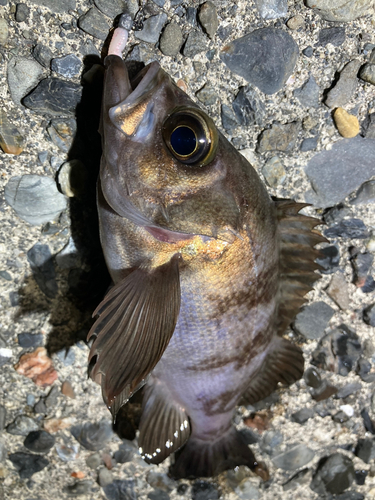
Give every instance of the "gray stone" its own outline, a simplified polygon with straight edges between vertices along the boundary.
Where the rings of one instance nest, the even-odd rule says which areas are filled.
[[[86,458],[86,464],[89,468],[94,469],[98,468],[101,465],[102,461],[101,455],[98,453],[94,453],[92,454]]]
[[[66,207],[66,199],[57,189],[55,181],[50,177],[45,177],[40,175],[28,174],[21,177],[11,177],[5,187],[5,200],[15,211],[20,218],[34,225],[43,224],[56,218]]]
[[[157,15],[149,17],[143,24],[143,30],[135,32],[135,37],[138,39],[146,42],[155,44],[159,40],[160,34],[168,18],[167,14],[163,12]]]
[[[6,445],[5,444],[5,443],[0,440],[0,464],[4,463],[7,458],[7,454],[8,454]]]
[[[307,386],[317,389],[316,388],[320,387],[322,380],[320,375],[318,371],[314,366],[310,366],[305,372],[304,375],[304,379]]]
[[[27,252],[27,258],[33,273],[33,276],[40,289],[47,297],[52,298],[56,296],[58,289],[55,271],[51,253],[48,245],[44,245],[37,243]]]
[[[196,94],[198,100],[207,106],[212,105],[216,103],[218,99],[218,96],[214,87],[209,84],[205,84]]]
[[[104,0],[94,0],[95,5],[100,11],[111,19],[115,19],[119,14],[126,13],[127,3],[129,3],[125,0],[110,0],[112,1]]]
[[[7,411],[6,412],[6,408],[4,405],[0,405],[0,432],[5,428]]]
[[[354,59],[345,66],[340,73],[339,79],[332,89],[330,89],[325,100],[326,105],[331,108],[341,107],[345,105],[349,102],[355,91],[358,85],[357,74],[359,70],[361,64],[361,60]]]
[[[118,450],[114,453],[114,459],[115,459],[117,463],[125,463],[131,461],[135,453],[139,452],[138,451],[135,447],[132,442],[127,440],[123,440],[123,442],[120,446]],[[150,483],[152,487],[154,485]]]
[[[76,0],[28,0],[32,3],[39,6],[48,8],[49,9],[53,12],[58,13],[65,13],[70,10],[75,10],[76,6]]]
[[[56,353],[56,354],[58,358],[64,365],[65,366],[70,366],[74,363],[75,359],[75,354],[73,349],[68,347],[63,349],[62,349]]]
[[[33,52],[33,56],[34,58],[38,63],[46,68],[50,68],[50,63],[53,56],[52,51],[46,46],[40,43],[39,43],[34,47]]]
[[[312,202],[315,206],[324,208],[333,206],[340,202],[347,196],[355,190],[364,182],[368,180],[375,175],[375,139],[364,139],[358,136],[352,139],[344,139],[339,141],[334,144],[331,150],[322,152],[315,155],[306,166],[305,171],[312,185],[314,191],[306,194],[306,201]]]
[[[369,12],[373,12],[373,0],[306,0],[306,6],[314,9],[321,17],[327,21],[340,22],[349,22]]]
[[[65,493],[69,496],[75,496],[88,495],[90,492],[93,486],[93,482],[90,480],[85,480],[81,481],[77,481],[71,485],[65,486],[63,489],[64,493]]]
[[[18,342],[19,346],[24,348],[37,347],[42,346],[44,342],[44,338],[43,334],[33,334],[29,332],[23,332],[25,333],[18,334]]]
[[[185,44],[183,48],[183,55],[186,57],[192,57],[196,54],[206,51],[208,49],[207,38],[204,34],[198,31],[193,31],[189,33],[189,34]]]
[[[81,99],[82,89],[81,85],[56,78],[46,78],[40,82],[36,88],[23,100],[23,104],[27,107],[37,112],[44,114],[44,113],[52,115],[70,115],[74,114],[77,106]]]
[[[291,36],[283,30],[270,27],[256,30],[240,38],[236,39],[224,47],[221,52],[220,58],[230,70],[246,79],[249,83],[253,84],[266,94],[273,94],[280,90],[293,71],[298,57],[298,46]]]
[[[239,484],[234,490],[237,496],[238,497],[242,500],[257,500],[261,497],[261,493],[258,486],[252,483],[250,479],[246,479]]]
[[[108,485],[112,483],[114,478],[112,472],[106,468],[103,468],[99,470],[98,477],[98,481],[99,485],[103,488]]]
[[[85,448],[92,451],[96,451],[101,450],[104,444],[112,437],[113,433],[111,424],[105,420],[101,420],[100,422],[94,423],[87,422],[83,424],[76,425],[71,428],[71,433],[80,444]]]
[[[149,471],[146,477],[147,483],[154,488],[168,492],[172,491],[177,485],[176,481],[169,478],[167,474],[155,471]]]
[[[335,399],[343,399],[357,392],[362,389],[362,384],[358,382],[354,382],[354,383],[347,384],[340,389],[339,390],[335,395]]]
[[[5,19],[1,18],[0,19],[0,45],[4,45],[6,44],[8,39],[9,31],[8,25]]]
[[[276,431],[271,430],[264,433],[259,443],[260,449],[265,453],[271,456],[274,456],[280,454],[284,438],[282,433],[276,430]]]
[[[314,52],[312,47],[310,46],[306,47],[306,48],[302,50],[303,55],[305,55],[305,56],[310,58],[311,56],[312,58],[313,52]]]
[[[286,172],[282,163],[278,156],[274,156],[268,160],[262,169],[262,173],[268,185],[273,188],[277,188],[285,182],[286,178]]]
[[[366,438],[364,439],[360,438],[356,446],[355,451],[355,455],[360,458],[360,459],[366,463],[368,463],[375,458],[375,440]]]
[[[240,88],[238,93],[232,104],[234,112],[240,125],[249,126],[256,124],[263,127],[265,123],[265,114],[266,116],[265,106],[256,89],[249,85],[249,86]]]
[[[287,450],[283,453],[272,458],[272,461],[275,466],[284,470],[294,470],[304,466],[310,462],[315,456],[315,452],[303,444],[295,444],[289,446]]]
[[[296,412],[291,415],[291,420],[297,423],[302,424],[306,422],[306,421],[314,416],[314,410],[311,408],[302,408]]]
[[[17,470],[21,479],[28,479],[34,474],[44,469],[49,464],[48,460],[40,455],[30,454],[21,452],[17,452],[9,455],[9,459]]]
[[[311,489],[320,495],[326,495],[327,493],[336,494],[342,493],[344,491],[351,485],[355,477],[355,472],[351,459],[344,455],[339,453],[335,453],[327,457],[322,458],[319,463],[310,485]]]
[[[63,152],[68,153],[73,143],[76,132],[77,127],[76,122],[74,118],[54,118],[51,122],[47,129],[49,135],[54,144],[60,148]]]
[[[182,35],[182,31],[179,25],[172,22],[167,25],[164,30],[161,36],[160,41],[160,50],[164,55],[173,57],[178,54],[181,48],[183,40]]]
[[[24,441],[24,446],[31,451],[35,453],[41,453],[43,454],[48,453],[55,443],[55,439],[52,435],[47,432],[42,430],[34,431],[29,433]]]
[[[37,84],[44,71],[42,66],[37,62],[35,60],[23,57],[14,57],[9,60],[7,67],[7,77],[9,89],[13,102],[19,106],[21,105],[21,101],[25,95],[33,89]]]
[[[350,219],[343,220],[324,231],[324,235],[328,238],[338,238],[336,237],[345,238],[353,238],[363,239],[369,237],[369,232],[364,223],[359,219],[354,218]]]
[[[72,237],[70,237],[68,242],[64,248],[59,252],[56,255],[55,259],[58,266],[62,269],[71,269],[79,267],[81,263],[81,256],[78,251],[76,247],[75,243]]]
[[[81,60],[74,54],[69,54],[62,57],[52,59],[51,64],[51,69],[66,78],[72,78],[80,73],[82,64]]]
[[[320,89],[316,82],[315,78],[311,74],[309,79],[299,88],[294,91],[294,95],[300,102],[304,106],[308,108],[315,108],[319,107],[319,97]]]
[[[333,315],[335,311],[329,305],[322,301],[319,301],[303,308],[298,314],[293,325],[294,330],[308,339],[318,339],[323,335],[324,331]]]
[[[286,17],[288,12],[287,0],[256,0],[255,3],[260,15],[264,19],[276,19],[282,17]]]
[[[159,489],[155,489],[148,494],[148,498],[151,500],[169,500],[170,498],[169,494],[168,493],[164,491]]]
[[[103,40],[107,38],[109,31],[110,25],[106,17],[98,10],[94,7],[92,7],[84,14],[79,18],[78,22],[79,28],[96,38]]]
[[[45,404],[48,410],[49,409],[56,408],[58,404],[58,399],[61,394],[60,390],[57,386],[53,386],[46,397],[45,398]]]
[[[62,461],[67,462],[73,461],[77,458],[79,450],[79,445],[75,443],[75,444],[66,443],[66,444],[57,443],[55,447],[57,453],[59,457]]]
[[[217,11],[216,7],[213,2],[209,1],[204,2],[206,3],[201,4],[198,13],[198,17],[199,21],[203,28],[210,38],[213,38],[217,30],[219,22],[218,21]]]
[[[9,434],[16,435],[27,436],[31,431],[35,431],[39,429],[37,422],[33,419],[25,415],[18,415],[12,423],[8,425],[6,430]]]
[[[375,327],[375,303],[374,303],[365,308],[363,312],[363,319],[365,323],[373,327]]]
[[[193,483],[192,489],[192,500],[219,500],[219,493],[215,484],[211,483],[202,480],[198,480]]]
[[[221,104],[221,115],[222,125],[224,129],[228,132],[232,130],[237,127],[239,123],[235,114],[232,108],[225,104]]]
[[[359,77],[363,80],[373,85],[375,85],[375,64],[366,63],[361,69],[359,73]]]
[[[292,122],[284,124],[274,123],[270,129],[265,130],[260,134],[259,139],[258,147],[257,149],[258,153],[263,153],[269,151],[279,151],[288,152],[292,151],[295,146],[301,126],[300,122]]]
[[[343,44],[345,40],[345,27],[332,27],[330,28],[324,28],[319,31],[319,45],[325,46],[329,43],[336,47],[337,47]]]
[[[134,490],[134,480],[130,479],[125,480],[115,480],[110,484],[103,488],[105,495],[108,500],[136,500],[136,494]]]
[[[368,117],[367,126],[365,129],[365,133],[364,134],[367,139],[375,139],[375,113],[371,113]]]
[[[317,136],[309,138],[305,138],[302,142],[300,146],[300,151],[302,152],[306,152],[314,150],[317,148],[318,142],[319,137]]]
[[[344,276],[340,273],[336,273],[332,278],[326,292],[331,298],[337,304],[341,310],[345,310],[349,309],[350,305],[348,286]]]
[[[17,22],[25,22],[28,18],[30,13],[30,9],[27,5],[23,3],[20,3],[16,5],[16,9],[15,18]]]

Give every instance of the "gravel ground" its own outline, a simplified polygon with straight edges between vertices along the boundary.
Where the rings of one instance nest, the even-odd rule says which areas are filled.
[[[98,241],[95,205],[95,181],[100,157],[99,138],[96,132],[100,106],[100,55],[113,19],[124,7],[137,11],[137,1],[32,0],[20,5],[0,0],[0,127],[1,153],[1,186],[7,186],[0,200],[0,378],[0,498],[37,500],[78,496],[83,499],[181,498],[208,499],[287,499],[292,494],[302,499],[334,498],[359,500],[375,498],[375,402],[372,396],[375,382],[375,346],[372,336],[375,327],[374,286],[371,269],[375,249],[374,216],[375,186],[370,181],[375,175],[375,63],[374,10],[356,19],[355,14],[364,4],[370,8],[373,2],[342,2],[341,21],[323,0],[314,4],[328,6],[323,16],[300,1],[218,1],[203,8],[198,1],[151,0],[143,6],[144,29],[131,34],[128,55],[134,66],[156,60],[202,106],[237,149],[241,150],[268,184],[270,195],[314,203],[304,211],[324,218],[328,238],[322,278],[308,296],[308,305],[298,317],[289,335],[303,349],[308,370],[305,378],[287,389],[282,389],[254,407],[239,407],[234,421],[246,434],[257,458],[266,463],[271,475],[266,483],[244,466],[205,481],[173,480],[167,477],[169,459],[159,467],[146,465],[137,454],[135,444],[112,433],[110,415],[103,403],[99,387],[86,377],[88,348],[85,339],[91,323],[91,315],[109,283]],[[279,42],[262,31],[261,44],[289,46],[288,57],[272,58],[267,51],[251,55],[261,59],[249,74],[250,61],[243,57],[232,63],[227,44],[259,29],[271,27],[287,37]],[[41,80],[52,77],[60,79],[52,94],[44,90],[37,98],[32,92]],[[240,40],[250,55],[256,42]],[[131,438],[131,431],[124,429],[122,435]],[[75,113],[83,84],[82,100]]]

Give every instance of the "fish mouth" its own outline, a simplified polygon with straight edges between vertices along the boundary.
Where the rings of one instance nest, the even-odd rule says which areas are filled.
[[[144,226],[144,229],[156,239],[159,241],[166,243],[179,243],[177,242],[188,240],[192,238],[197,235],[192,234],[175,232],[170,230],[159,227],[153,226]]]

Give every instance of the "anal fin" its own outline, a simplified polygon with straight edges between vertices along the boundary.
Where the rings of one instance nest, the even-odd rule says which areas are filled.
[[[268,355],[259,372],[253,378],[243,396],[244,401],[248,404],[253,404],[263,399],[271,394],[277,387],[278,383],[290,385],[298,380],[302,377],[304,369],[304,359],[301,349],[287,340],[276,336],[273,341],[273,349]]]
[[[154,378],[147,385],[145,391],[142,414],[139,430],[140,430],[139,443],[140,453],[147,463],[159,464],[171,454],[180,448],[188,439],[190,435],[190,425],[188,417],[184,409],[179,404],[174,401],[172,396],[163,383]]]

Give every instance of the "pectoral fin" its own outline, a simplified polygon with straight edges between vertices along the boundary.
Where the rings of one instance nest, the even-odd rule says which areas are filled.
[[[178,256],[175,256],[166,264],[152,270],[138,268],[111,289],[93,314],[100,314],[89,333],[88,338],[96,336],[89,355],[89,361],[95,362],[90,377],[101,384],[104,400],[114,416],[121,406],[126,403],[133,393],[144,384],[145,379],[159,361],[167,346],[175,328],[179,312],[180,302],[180,290]]]

